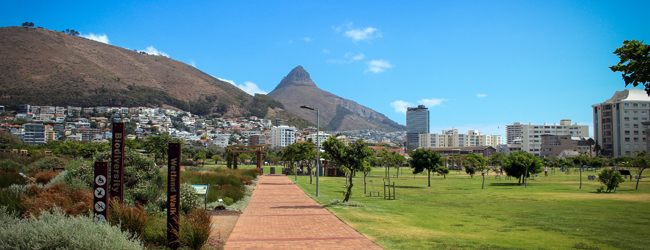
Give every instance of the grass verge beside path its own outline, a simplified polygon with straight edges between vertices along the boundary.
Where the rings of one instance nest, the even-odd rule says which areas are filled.
[[[586,177],[594,172],[583,172],[583,190],[579,190],[579,174],[565,175],[558,171],[555,175],[541,176],[529,181],[528,188],[517,185],[517,180],[496,179],[492,176],[486,176],[486,188],[481,190],[482,176],[476,175],[472,178],[465,176],[432,177],[431,187],[427,189],[427,178],[414,178],[409,169],[409,176],[390,179],[396,184],[397,200],[385,200],[381,197],[368,197],[364,195],[362,174],[355,178],[351,201],[363,203],[365,207],[355,207],[327,205],[336,200],[342,200],[346,181],[341,177],[320,177],[320,197],[315,197],[315,185],[309,185],[309,176],[299,176],[297,184],[309,195],[348,224],[386,249],[647,249],[650,243],[650,181],[642,180],[638,190],[634,190],[635,181],[626,181],[618,188],[616,193],[595,193],[596,189],[602,185],[596,181],[588,181]],[[375,191],[383,192],[383,178],[371,176]],[[383,169],[375,169],[371,175],[383,175]],[[369,183],[368,191],[374,189]]]

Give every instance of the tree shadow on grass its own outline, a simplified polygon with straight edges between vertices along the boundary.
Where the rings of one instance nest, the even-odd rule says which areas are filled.
[[[491,183],[488,185],[493,186],[520,186],[524,184],[521,184],[521,185],[517,183]]]
[[[423,186],[401,186],[395,185],[395,188],[401,188],[416,189],[423,189],[427,187]]]
[[[308,205],[306,206],[281,206],[271,207],[271,209],[324,209],[324,207],[319,205]]]

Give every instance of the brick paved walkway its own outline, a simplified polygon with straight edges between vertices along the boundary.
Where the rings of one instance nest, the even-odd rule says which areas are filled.
[[[284,175],[264,175],[260,179],[255,190],[252,195],[252,201],[240,217],[226,244],[226,249],[232,250],[247,249],[383,249],[350,227],[308,196],[298,187]]]

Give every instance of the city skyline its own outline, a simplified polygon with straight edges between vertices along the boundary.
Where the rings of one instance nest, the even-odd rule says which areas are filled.
[[[7,13],[0,18],[0,26],[17,26],[26,21],[51,30],[76,29],[84,37],[124,48],[159,53],[188,64],[215,77],[227,80],[249,93],[269,93],[292,68],[302,64],[320,88],[378,111],[401,124],[406,124],[405,108],[424,104],[430,109],[430,131],[438,131],[454,127],[460,131],[479,130],[486,134],[505,135],[505,126],[515,122],[539,124],[569,119],[581,125],[589,125],[589,136],[593,136],[591,106],[609,98],[617,91],[625,89],[621,74],[608,69],[619,61],[612,52],[626,40],[648,40],[650,26],[644,19],[644,11],[650,4],[646,1],[609,2],[605,1],[582,2],[554,1],[536,2],[476,2],[470,1],[410,3],[376,2],[343,2],[309,3],[286,1],[271,3],[262,2],[232,3],[199,2],[185,3],[145,1],[136,3],[116,1],[108,5],[101,3],[72,2],[65,4],[41,1],[29,5],[15,2],[0,3]]]

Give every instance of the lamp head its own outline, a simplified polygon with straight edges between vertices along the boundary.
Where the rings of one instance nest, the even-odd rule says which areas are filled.
[[[301,105],[303,106],[300,106],[300,108],[305,109],[311,110],[315,110],[315,109],[305,105]]]

